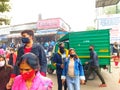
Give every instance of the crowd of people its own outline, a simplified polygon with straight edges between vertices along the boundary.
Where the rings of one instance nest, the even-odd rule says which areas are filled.
[[[52,50],[56,43],[55,42],[55,41],[46,42],[42,45],[35,43],[34,42],[34,32],[31,30],[26,30],[21,32],[21,41],[23,44],[16,49],[15,47],[11,47],[7,48],[4,43],[0,49],[0,73],[3,73],[1,74],[0,75],[0,90],[52,90],[53,86],[53,81],[49,78],[46,76],[47,66],[47,55],[52,52]],[[92,71],[93,71],[97,74],[100,79],[102,83],[98,86],[101,87],[105,87],[107,86],[105,81],[99,70],[99,67],[98,56],[94,49],[95,48],[92,44],[89,48],[88,46],[90,53],[90,60],[87,62],[84,63],[90,65],[89,73],[88,71],[86,76],[84,73],[84,71],[83,66],[74,48],[66,49],[63,42],[60,42],[58,46],[58,52],[55,53],[53,58],[53,62],[55,62],[56,66],[57,81],[58,85],[58,90],[62,90],[62,86],[64,86],[64,90],[80,90],[80,85],[86,85],[88,78]],[[118,49],[118,45],[115,43],[113,47],[114,48],[113,51],[114,58],[115,60],[117,56],[119,59]]]
[[[0,74],[0,78],[3,78],[1,79],[0,80],[0,90],[52,90],[53,83],[50,79],[46,77],[47,65],[47,61],[45,52],[43,46],[42,46],[39,44],[35,44],[34,41],[34,32],[31,30],[24,30],[26,31],[22,31],[21,34],[22,38],[21,39],[22,43],[25,43],[20,47],[19,47],[16,54],[15,53],[14,48],[9,49],[10,52],[4,52],[4,50],[2,47],[0,51],[1,52],[0,69],[0,73],[2,73],[5,75]]]

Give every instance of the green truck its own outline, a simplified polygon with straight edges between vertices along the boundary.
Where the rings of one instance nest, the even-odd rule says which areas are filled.
[[[110,72],[111,70],[110,60],[111,62],[110,58],[111,60],[110,40],[110,31],[109,29],[105,29],[103,30],[97,30],[85,31],[73,32],[69,32],[69,33],[65,35],[57,41],[57,43],[62,42],[66,43],[65,44],[65,46],[68,50],[70,48],[74,48],[80,59],[83,65],[85,64],[85,62],[89,60],[89,50],[88,50],[90,45],[94,45],[95,47],[95,51],[97,52],[99,59],[99,63],[101,68],[105,68],[107,66]],[[54,71],[55,69],[55,65],[49,64],[48,67],[49,71],[48,69],[48,74],[51,69],[51,72],[50,73]],[[54,53],[57,52],[58,48],[58,44],[56,44],[54,51]]]

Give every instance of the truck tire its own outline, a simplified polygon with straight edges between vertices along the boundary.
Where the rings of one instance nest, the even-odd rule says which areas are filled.
[[[85,78],[87,76],[90,66],[90,64],[87,64],[83,66],[85,75]],[[96,75],[94,71],[89,75],[88,80],[94,80]]]
[[[48,75],[49,74],[53,74],[54,70],[51,68],[47,68]]]

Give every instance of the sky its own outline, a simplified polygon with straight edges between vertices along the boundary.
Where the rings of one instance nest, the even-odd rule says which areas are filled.
[[[87,26],[92,26],[94,25],[95,13],[95,0],[16,0],[11,0],[11,4],[12,8],[10,13],[11,19],[11,25],[24,24],[22,23],[37,22],[38,20],[38,15],[41,14],[42,18],[42,19],[55,18],[62,18],[66,23],[70,25],[72,31],[78,31],[85,30]]]

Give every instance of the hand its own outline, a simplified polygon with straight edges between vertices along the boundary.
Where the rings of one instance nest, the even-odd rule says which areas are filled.
[[[120,78],[118,82],[120,85]]]
[[[82,85],[85,84],[85,80],[80,80],[80,84]]]
[[[64,64],[62,64],[60,65],[62,69],[64,68]]]
[[[65,79],[62,79],[62,86],[65,82]]]
[[[85,64],[88,64],[88,62],[85,62]]]
[[[9,81],[6,86],[6,89],[8,90],[12,88],[13,82],[14,81]]]

